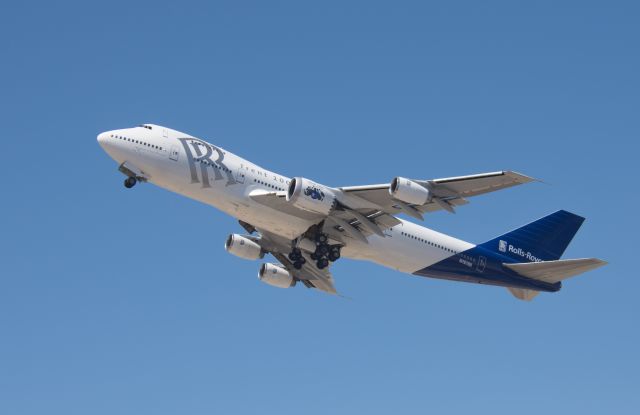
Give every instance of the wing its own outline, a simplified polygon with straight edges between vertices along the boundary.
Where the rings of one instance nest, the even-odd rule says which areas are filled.
[[[302,253],[306,260],[306,262],[300,270],[294,268],[292,263],[288,258],[288,254],[291,250],[291,241],[279,236],[265,231],[247,224],[241,223],[243,227],[250,232],[256,230],[260,233],[260,237],[249,235],[249,237],[261,246],[263,250],[273,255],[287,270],[293,276],[295,280],[299,281],[309,288],[314,288],[332,294],[337,294],[334,284],[333,278],[328,268],[318,269],[313,261],[306,252]]]
[[[489,173],[429,180],[416,180],[414,181],[430,190],[433,196],[431,200],[423,205],[414,205],[403,203],[392,198],[389,192],[389,184],[362,186],[341,187],[340,190],[346,194],[363,199],[379,206],[386,212],[391,214],[404,213],[422,220],[422,213],[431,212],[443,209],[452,212],[455,207],[469,203],[466,198],[491,192],[534,181],[536,179],[511,171],[500,171]]]
[[[423,205],[410,204],[394,199],[389,192],[389,184],[345,187],[334,189],[338,205],[328,216],[320,215],[298,208],[287,202],[285,192],[271,192],[264,190],[253,190],[249,196],[255,201],[276,210],[290,214],[323,226],[322,230],[331,237],[345,244],[354,240],[367,244],[367,237],[373,234],[383,237],[385,230],[401,223],[394,215],[403,213],[423,221],[423,214],[443,209],[453,213],[456,206],[467,204],[466,198],[534,181],[536,179],[511,171],[501,171],[490,173],[430,180],[416,180],[415,182],[428,189],[432,197]]]
[[[295,279],[300,281],[309,288],[315,288],[321,291],[332,294],[337,294],[333,278],[328,268],[325,268],[321,270],[314,266],[315,262],[310,259],[307,253],[303,252],[306,262],[300,270],[295,269],[287,257],[287,256],[280,253],[273,254],[276,259],[291,273]]]

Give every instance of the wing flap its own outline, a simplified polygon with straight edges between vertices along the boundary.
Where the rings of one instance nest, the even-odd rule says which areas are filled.
[[[311,286],[321,291],[331,294],[337,294],[332,275],[327,268],[320,270],[315,266],[315,262],[311,260],[307,253],[302,253],[306,260],[306,262],[301,269],[295,269],[286,256],[281,253],[275,252],[270,252],[291,274],[294,278],[303,282],[307,287]]]
[[[585,259],[571,259],[550,261],[523,263],[504,263],[503,265],[508,268],[525,277],[549,283],[556,283],[587,271],[595,269],[607,264],[607,262],[596,258],[587,258]]]

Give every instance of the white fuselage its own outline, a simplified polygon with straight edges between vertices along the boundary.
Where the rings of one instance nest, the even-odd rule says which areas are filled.
[[[109,155],[121,165],[136,172],[139,176],[158,186],[212,206],[242,221],[264,230],[291,240],[301,235],[315,222],[276,210],[250,199],[249,194],[260,189],[270,192],[285,192],[291,179],[260,167],[221,148],[184,133],[157,125],[147,124],[139,127],[105,132],[98,136],[99,143]],[[369,260],[381,265],[407,273],[412,273],[474,247],[474,245],[401,219],[401,224],[386,230],[384,238],[374,235],[367,237],[368,243],[354,241],[343,248],[343,256],[355,259]]]

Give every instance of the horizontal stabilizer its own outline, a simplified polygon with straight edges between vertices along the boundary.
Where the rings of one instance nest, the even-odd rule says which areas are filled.
[[[574,276],[607,264],[607,262],[596,258],[588,258],[586,259],[572,259],[549,261],[522,263],[504,263],[503,265],[508,268],[525,277],[553,284]]]

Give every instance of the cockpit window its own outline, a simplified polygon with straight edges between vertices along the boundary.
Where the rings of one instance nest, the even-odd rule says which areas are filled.
[[[152,126],[143,124],[138,126],[144,128],[151,130],[152,130]]]

